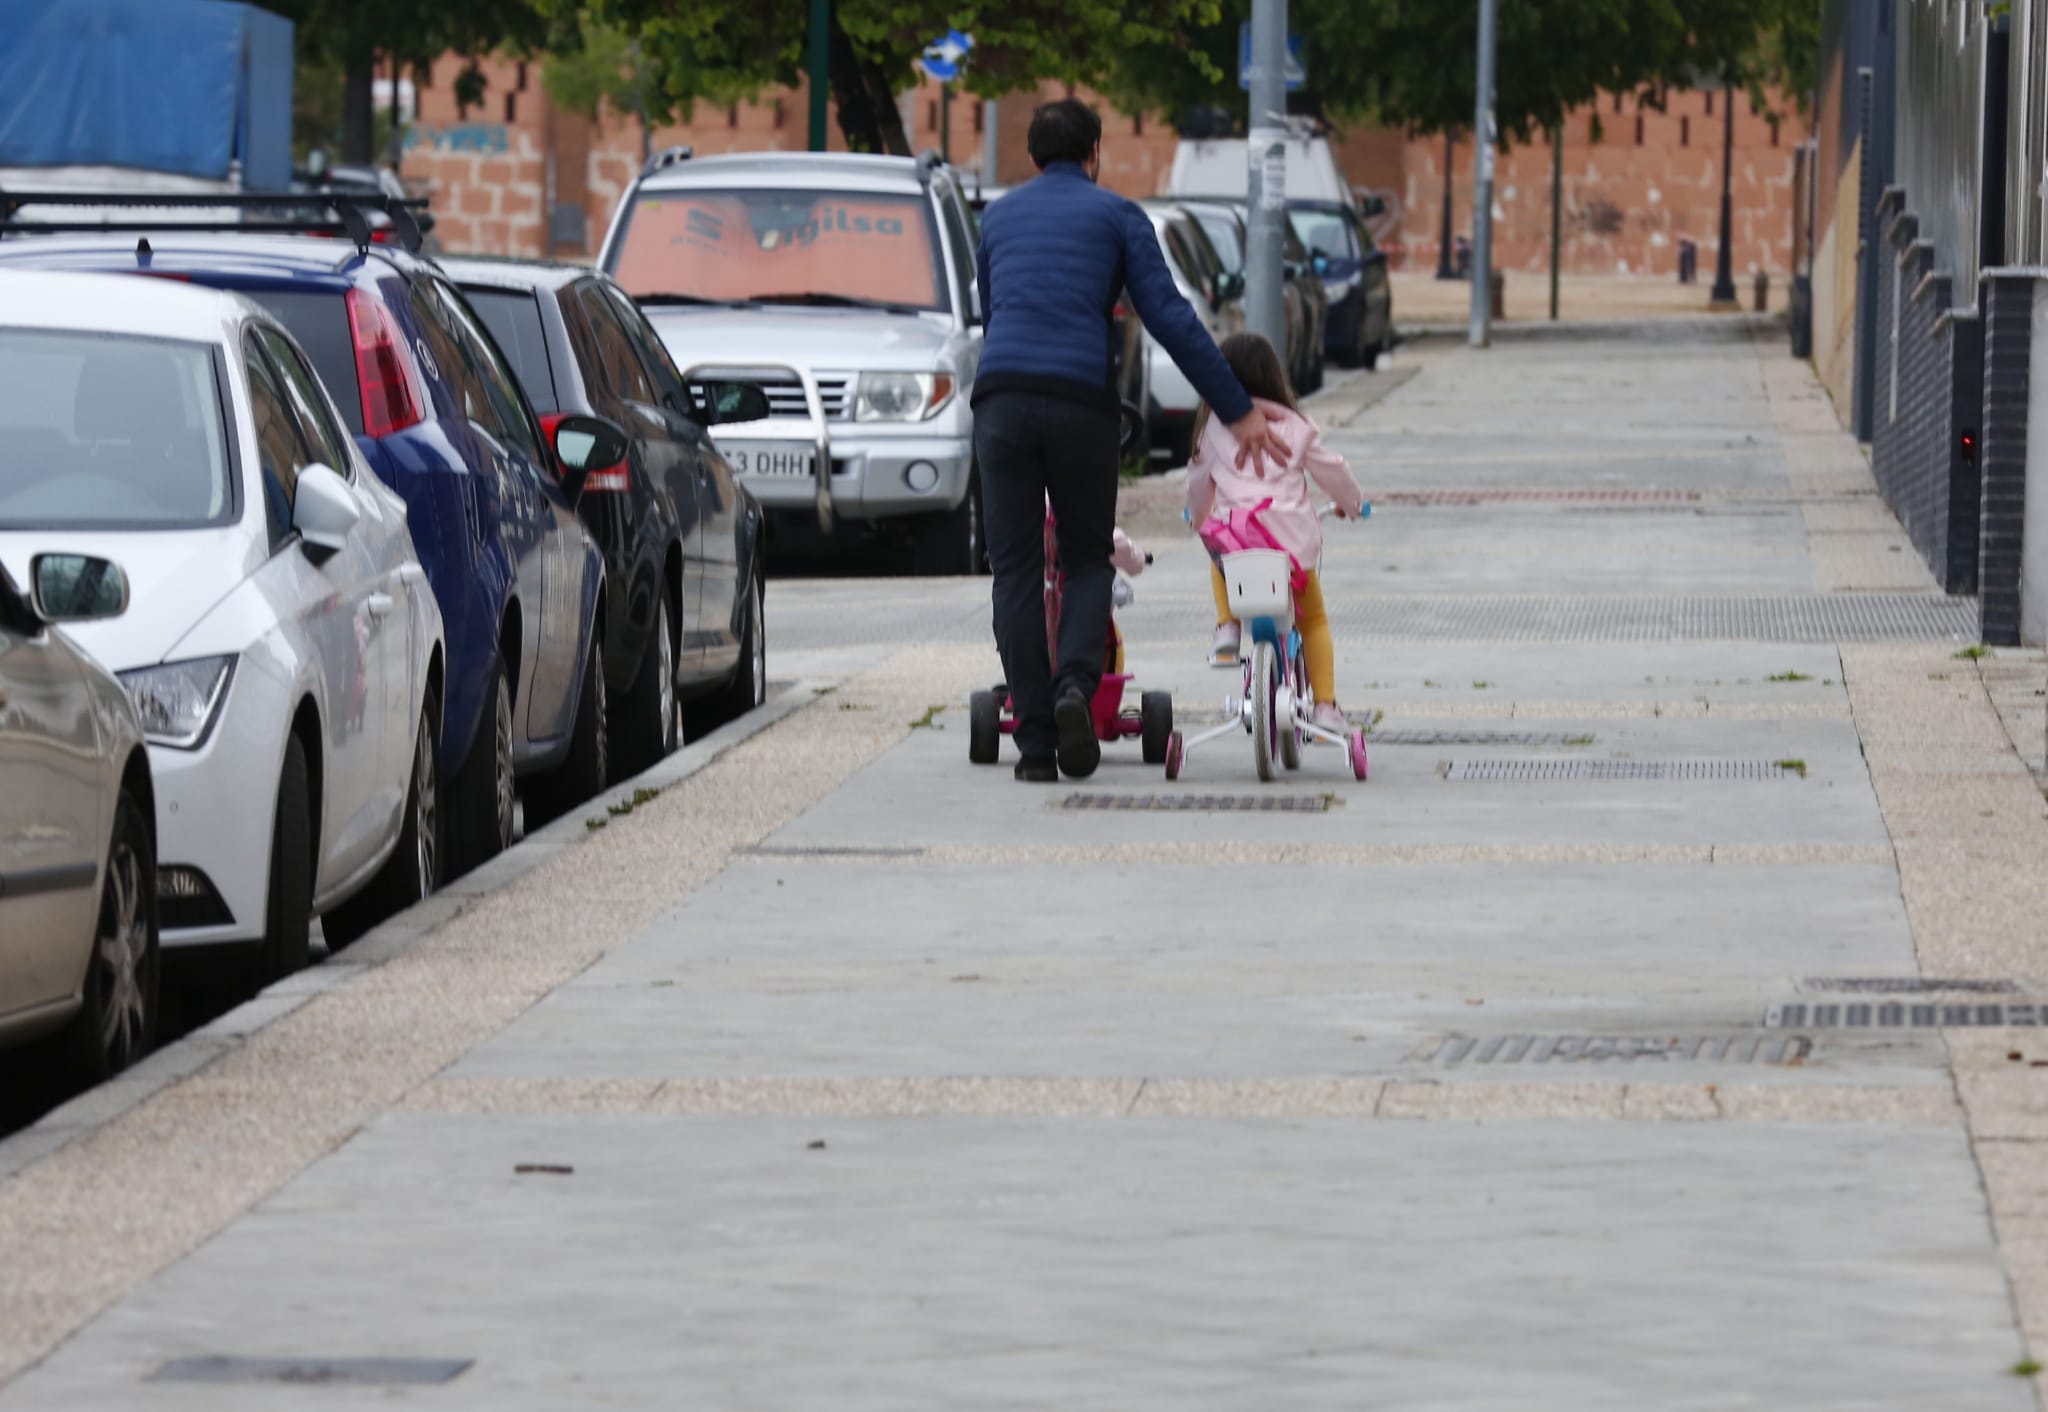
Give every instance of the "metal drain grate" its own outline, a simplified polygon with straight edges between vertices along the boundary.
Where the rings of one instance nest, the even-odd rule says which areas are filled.
[[[1797,770],[1764,760],[1597,760],[1568,759],[1471,760],[1448,763],[1442,774],[1450,782],[1657,781],[1706,782],[1774,780],[1799,777]]]
[[[1485,504],[1547,503],[1604,505],[1619,504],[1690,504],[1702,500],[1698,491],[1663,489],[1583,488],[1556,488],[1441,490],[1401,490],[1377,493],[1370,497],[1377,503],[1416,506],[1467,506]]]
[[[2020,989],[2014,981],[1999,979],[1929,978],[1917,977],[1808,977],[1801,983],[1804,989],[1819,991],[1890,994],[1965,993],[2001,994],[2015,993]]]
[[[1770,1007],[1763,1020],[1766,1028],[1844,1028],[1917,1029],[1983,1027],[2040,1027],[2048,1022],[2048,1004],[2033,1002],[2005,1003],[1977,1002],[1887,1002],[1791,1003]]]
[[[1813,1052],[1813,1041],[1806,1036],[1757,1034],[1678,1037],[1618,1037],[1579,1035],[1510,1035],[1488,1037],[1446,1036],[1426,1059],[1439,1066],[1619,1062],[1673,1062],[1789,1065],[1801,1062]]]
[[[1265,794],[1243,795],[1151,794],[1077,794],[1068,795],[1059,807],[1069,810],[1103,811],[1200,812],[1264,812],[1319,813],[1328,812],[1332,796]]]
[[[1590,745],[1593,738],[1589,735],[1567,735],[1549,732],[1516,732],[1473,730],[1394,729],[1368,732],[1367,746],[1521,746]]]
[[[473,1359],[394,1358],[384,1357],[334,1358],[291,1358],[208,1355],[173,1359],[157,1367],[144,1381],[153,1382],[236,1383],[276,1383],[306,1385],[357,1385],[438,1384],[450,1382],[472,1366]]]
[[[783,859],[897,859],[922,857],[926,850],[916,847],[804,846],[758,845],[737,850],[741,856]]]

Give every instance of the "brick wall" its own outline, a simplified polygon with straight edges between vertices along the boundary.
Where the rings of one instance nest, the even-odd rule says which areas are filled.
[[[1987,270],[1981,286],[1984,315],[1984,377],[1982,421],[1979,579],[1983,641],[1996,645],[2017,645],[2022,639],[2021,604],[2033,309],[2038,278],[2018,271]]]
[[[1662,112],[1609,96],[1568,116],[1565,124],[1562,267],[1573,273],[1674,275],[1680,236],[1698,242],[1701,278],[1710,281],[1718,248],[1720,176],[1725,94],[1674,92]],[[1807,132],[1795,116],[1775,122],[1737,94],[1732,192],[1733,268],[1738,277],[1759,269],[1781,274],[1791,268],[1793,153]],[[1548,270],[1552,155],[1548,140],[1502,150],[1495,170],[1495,262],[1505,269]],[[1401,166],[1401,221],[1388,243],[1409,269],[1434,268],[1440,241],[1444,145],[1440,137],[1405,142]],[[1471,147],[1460,143],[1453,158],[1453,233],[1470,236]]]
[[[442,245],[453,252],[592,257],[619,197],[640,165],[644,139],[634,118],[605,110],[594,120],[556,110],[545,93],[539,61],[484,60],[485,96],[465,111],[454,102],[454,80],[467,60],[449,55],[429,67],[401,169],[410,184],[434,199]],[[1702,269],[1710,276],[1718,222],[1720,118],[1706,112],[1709,94],[1673,94],[1663,114],[1603,100],[1597,142],[1590,108],[1573,115],[1567,125],[1564,264],[1572,272],[1669,274],[1675,267],[1677,236],[1700,240]],[[1384,129],[1357,128],[1338,136],[1337,160],[1353,184],[1382,193],[1391,208],[1383,240],[1397,266],[1434,267],[1441,200],[1443,143]],[[1104,115],[1104,184],[1134,198],[1156,195],[1168,178],[1176,137],[1159,115],[1121,113],[1087,90],[1050,82],[1000,101],[996,181],[1015,185],[1034,173],[1024,141],[1032,107],[1073,91]],[[1788,269],[1792,155],[1804,132],[1791,120],[1776,129],[1738,97],[1735,223],[1737,271]],[[807,142],[807,89],[801,84],[726,109],[700,103],[687,121],[646,135],[653,149],[684,144],[705,155],[736,150],[801,150]],[[1548,265],[1550,148],[1540,145],[1503,152],[1497,179],[1496,257],[1507,268],[1541,269]],[[984,105],[963,93],[951,104],[951,150],[955,163],[978,172],[984,148]],[[913,149],[940,148],[940,85],[925,81],[899,99]],[[1470,146],[1461,143],[1455,161],[1454,225],[1469,232]],[[549,242],[548,212],[557,202],[583,210],[583,239]],[[835,118],[827,125],[831,149],[845,150]]]

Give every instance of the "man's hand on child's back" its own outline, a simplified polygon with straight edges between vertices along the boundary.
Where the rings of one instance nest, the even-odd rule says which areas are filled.
[[[1235,464],[1240,469],[1251,459],[1257,477],[1265,478],[1265,457],[1270,454],[1278,464],[1284,464],[1290,450],[1269,425],[1263,412],[1255,406],[1251,412],[1236,422],[1229,424],[1229,430],[1237,442],[1238,450]]]

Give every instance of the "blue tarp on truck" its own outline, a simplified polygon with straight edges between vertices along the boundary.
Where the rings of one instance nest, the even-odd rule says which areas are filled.
[[[113,166],[225,181],[238,161],[244,189],[287,190],[291,169],[292,24],[255,6],[216,0],[0,0],[0,167]]]

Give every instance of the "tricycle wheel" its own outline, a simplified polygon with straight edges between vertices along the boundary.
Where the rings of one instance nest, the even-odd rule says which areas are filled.
[[[997,763],[1000,753],[1000,704],[995,693],[988,691],[976,691],[970,695],[970,718],[969,757],[971,762],[984,765]]]
[[[1170,733],[1164,755],[1165,774],[1168,780],[1177,780],[1184,760],[1185,752],[1183,735],[1177,731]]]
[[[1355,780],[1364,781],[1368,779],[1369,769],[1364,733],[1361,729],[1350,732],[1348,753]]]
[[[1286,770],[1293,771],[1300,767],[1304,737],[1303,723],[1307,715],[1304,706],[1306,680],[1299,657],[1290,662],[1287,677],[1291,693],[1290,720],[1281,727],[1278,740],[1280,760]]]
[[[1275,651],[1270,642],[1261,641],[1254,646],[1252,660],[1252,723],[1255,769],[1260,782],[1271,782],[1275,777],[1275,759],[1277,743],[1277,727],[1274,710],[1278,676]]]
[[[1140,704],[1141,740],[1144,763],[1154,765],[1165,762],[1173,729],[1172,694],[1163,690],[1142,692]]]

